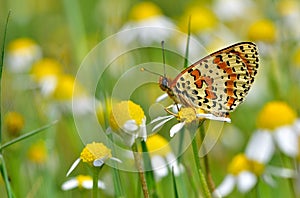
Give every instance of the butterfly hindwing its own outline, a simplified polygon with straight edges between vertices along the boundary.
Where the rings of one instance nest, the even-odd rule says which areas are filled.
[[[235,109],[244,99],[248,93],[258,69],[258,54],[256,44],[249,42],[243,42],[228,47],[207,56],[192,65],[180,73],[174,80],[170,86],[174,94],[180,101],[184,105],[196,108],[200,108],[208,112],[218,116],[224,116]]]

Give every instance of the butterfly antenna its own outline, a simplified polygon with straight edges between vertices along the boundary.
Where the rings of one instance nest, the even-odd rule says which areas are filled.
[[[161,74],[151,71],[143,67],[139,70],[144,71],[146,71],[150,73],[155,75],[162,76]]]
[[[161,41],[162,52],[163,58],[163,63],[164,73],[164,77],[166,77],[166,73],[165,60],[165,52],[164,45],[164,41]]]

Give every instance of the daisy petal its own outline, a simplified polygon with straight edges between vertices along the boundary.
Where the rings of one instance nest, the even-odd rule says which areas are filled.
[[[244,171],[240,173],[237,178],[237,186],[240,192],[245,193],[249,192],[249,190],[250,190],[254,187],[257,182],[257,177],[252,173],[248,171]]]
[[[213,193],[213,196],[216,197],[221,197],[225,196],[224,197],[228,195],[233,191],[235,183],[235,177],[232,175],[227,175],[220,185],[217,187]]]
[[[152,124],[158,121],[166,119],[171,117],[175,117],[173,115],[170,115],[166,116],[160,116],[154,119],[149,123]]]
[[[82,182],[82,186],[86,189],[92,189],[93,187],[93,181],[91,180],[87,180]],[[106,188],[105,183],[99,180],[98,181],[98,188],[103,189],[105,189]]]
[[[93,166],[97,167],[101,167],[104,163],[104,160],[102,159],[97,159],[93,161]]]
[[[173,169],[174,175],[177,176],[181,174],[184,170],[184,168],[182,164],[178,164],[178,162],[174,154],[172,152],[168,154],[167,154],[166,158],[169,164],[170,169],[174,168]]]
[[[123,126],[123,128],[127,131],[136,131],[138,129],[138,125],[137,125],[135,120],[128,120],[128,122],[127,120]]]
[[[63,189],[61,190],[68,190],[78,187],[78,182],[76,178],[73,178],[63,183],[61,188]]]
[[[295,171],[291,169],[276,167],[272,166],[268,166],[267,168],[268,172],[269,172],[273,175],[274,175],[284,178],[295,178],[297,175],[296,171]]]
[[[167,176],[168,172],[168,168],[166,167],[166,163],[163,157],[162,157],[158,155],[153,155],[155,156],[151,157],[151,162],[152,166],[155,176],[156,180],[158,181],[162,178],[166,176]]]
[[[265,182],[272,187],[275,187],[276,186],[276,182],[272,177],[271,175],[267,174],[263,174],[262,177]]]
[[[66,175],[67,176],[69,176],[72,171],[74,170],[81,160],[79,157],[72,165],[68,171]]]
[[[167,97],[168,99],[168,95],[169,94],[165,93],[164,94],[160,96],[156,99],[156,103],[160,102],[166,99]]]
[[[267,163],[271,158],[274,153],[275,150],[271,133],[267,131],[259,130],[253,134],[247,146],[246,150],[246,154],[249,159],[255,160],[262,163]]]
[[[174,118],[174,117],[172,114],[170,117],[165,120],[162,121],[151,129],[153,130],[151,131],[155,131],[156,130],[170,120]]]
[[[170,129],[170,137],[172,137],[178,132],[182,129],[185,124],[185,122],[181,122],[176,124]]]
[[[119,163],[123,163],[122,162],[120,159],[113,157],[111,157],[110,159],[115,161]]]
[[[290,126],[284,126],[286,127],[281,127],[275,130],[274,135],[274,137],[278,145],[278,146],[281,150],[284,153],[288,156],[292,157],[296,157],[298,153],[298,140],[297,135]]]
[[[215,116],[212,114],[197,114],[197,118],[201,118],[213,120],[219,121],[223,121],[226,122],[231,123],[231,119],[229,118],[223,117],[219,117]]]

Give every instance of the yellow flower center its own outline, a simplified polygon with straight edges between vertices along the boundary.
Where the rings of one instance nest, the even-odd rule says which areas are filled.
[[[250,168],[248,160],[244,154],[239,154],[235,156],[232,160],[228,167],[228,172],[234,175],[238,175],[239,173],[243,171],[250,170]]]
[[[78,187],[81,188],[83,187],[83,182],[88,181],[92,181],[92,177],[85,175],[78,175],[76,178],[76,179],[78,182]]]
[[[248,35],[249,39],[256,41],[261,41],[270,42],[270,43],[275,41],[276,39],[276,29],[275,25],[272,21],[265,19],[257,21],[250,26],[248,31]]]
[[[57,80],[57,84],[55,89],[53,95],[54,98],[60,100],[68,100],[72,99],[73,95],[73,90],[76,89],[76,92],[74,93],[82,94],[83,96],[83,88],[77,83],[75,88],[74,89],[75,83],[75,79],[73,76],[69,75],[60,75]]]
[[[261,129],[266,129],[273,130],[276,128],[287,125],[290,125],[294,123],[297,117],[296,113],[289,105],[284,102],[277,101],[273,101],[266,104],[260,112],[257,119],[257,127]]]
[[[234,175],[237,175],[243,171],[249,171],[253,173],[258,176],[262,175],[262,174],[264,171],[265,166],[264,165],[256,161],[248,159],[244,154],[237,154],[232,160],[228,167],[228,172]]]
[[[107,148],[104,144],[100,143],[93,142],[91,143],[86,145],[86,146],[83,150],[80,155],[80,159],[81,158],[83,162],[86,162],[92,165],[95,160],[103,158],[108,158],[112,157],[111,152],[111,150]]]
[[[122,129],[122,127],[127,121],[131,120],[135,120],[135,121],[137,125],[141,125],[144,118],[145,117],[143,109],[138,105],[134,103],[131,101],[122,101],[112,106],[112,111],[110,117],[110,124],[113,130],[114,129],[115,130]]]
[[[189,8],[183,16],[179,25],[183,31],[187,30],[188,24],[187,26],[189,17],[191,17],[191,32],[197,33],[212,29],[216,26],[218,22],[217,18],[213,12],[209,9],[205,7],[201,6],[193,6]]]
[[[32,68],[31,73],[36,81],[39,81],[46,77],[50,76],[54,76],[56,77],[60,75],[62,73],[61,68],[62,67],[61,64],[56,61],[52,59],[50,59],[46,58],[48,59],[43,59],[35,63]]]
[[[161,15],[161,11],[160,8],[153,3],[151,2],[142,2],[137,4],[131,9],[130,16],[133,20],[142,20],[156,16]]]
[[[261,163],[253,160],[249,160],[250,165],[251,169],[251,173],[252,172],[258,176],[262,175],[265,169],[265,168],[264,164]]]
[[[32,39],[26,38],[20,38],[18,39],[17,39],[11,42],[8,47],[8,50],[12,52],[15,51],[30,50],[34,50],[37,46],[37,45]]]
[[[179,121],[183,122],[184,120],[186,123],[190,123],[196,120],[197,118],[197,114],[205,113],[204,112],[203,110],[198,108],[199,109],[196,109],[188,107],[182,107],[178,113],[178,117]]]
[[[6,114],[5,119],[5,123],[8,133],[14,136],[18,136],[19,135],[21,130],[23,129],[24,125],[24,119],[22,115],[16,112],[10,112]]]
[[[157,134],[150,136],[147,140],[146,144],[149,152],[152,154],[158,155],[165,156],[171,152],[171,149],[169,144],[167,140],[163,137],[160,135]]]
[[[31,145],[28,151],[28,156],[29,160],[36,163],[41,164],[45,162],[47,158],[47,152],[46,145],[44,141],[41,140]]]
[[[189,107],[183,107],[183,109],[182,107],[178,113],[178,117],[181,122],[185,121],[186,123],[190,123],[196,119],[196,113],[194,109]]]

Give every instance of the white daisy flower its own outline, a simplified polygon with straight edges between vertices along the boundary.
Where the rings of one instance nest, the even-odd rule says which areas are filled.
[[[129,146],[132,146],[135,141],[135,139],[139,137],[143,139],[145,141],[147,140],[146,121],[146,117],[145,117],[143,109],[138,105],[129,100],[130,101],[122,101],[118,103],[113,105],[110,117],[110,125],[113,132],[115,132],[122,137],[125,144]]]
[[[10,70],[13,72],[25,72],[29,70],[34,62],[38,60],[42,57],[42,51],[40,47],[36,42],[31,39],[27,38],[19,38],[9,43],[8,48],[7,58],[8,68]]]
[[[109,159],[114,160],[121,163],[121,162],[122,161],[117,158],[112,157],[111,152],[111,150],[101,143],[92,142],[92,143],[86,145],[86,146],[82,151],[80,155],[80,158],[76,159],[74,163],[71,166],[68,172],[67,171],[67,176],[75,169],[80,162],[81,161],[85,162],[92,166],[96,167],[100,167],[104,165],[105,161]]]
[[[166,17],[162,15],[161,9],[152,2],[142,2],[133,6],[130,12],[130,16],[131,20],[124,25],[121,29],[122,31],[125,30],[134,29],[137,31],[130,31],[130,34],[126,35],[126,38],[122,38],[120,40],[126,44],[133,42],[137,40],[143,44],[148,45],[154,42],[160,42],[167,39],[170,35],[170,31],[164,30],[167,28],[175,29],[175,26],[171,20]]]
[[[156,181],[158,181],[162,178],[168,175],[172,169],[173,169],[175,177],[181,174],[184,170],[184,168],[182,164],[178,164],[177,160],[167,140],[158,134],[154,135],[149,137],[146,143],[148,151],[150,155],[151,159],[151,163],[155,177]]]
[[[299,154],[298,145],[298,138],[300,129],[299,124],[299,120],[296,116],[296,112],[287,104],[283,102],[278,101],[274,101],[266,104],[261,111],[258,116],[257,123],[258,130],[253,134],[250,144],[253,144],[257,149],[254,155],[260,155],[262,149],[266,150],[265,155],[267,156],[261,156],[261,162],[266,161],[271,158],[273,154],[276,146],[282,153],[288,156],[294,158]]]
[[[270,166],[266,166],[265,163],[257,161],[262,159],[261,157],[262,155],[257,156],[258,160],[255,159],[250,159],[249,155],[253,158],[253,154],[251,153],[252,149],[257,149],[252,147],[253,145],[250,144],[251,149],[248,146],[247,151],[249,151],[245,154],[239,154],[234,157],[228,167],[228,174],[221,183],[215,190],[213,193],[213,197],[221,197],[228,196],[233,190],[236,185],[240,193],[246,193],[253,189],[257,183],[260,176],[267,184],[275,188],[276,183],[271,176],[278,176],[284,178],[292,178],[296,176],[296,172],[290,169],[276,167]],[[268,160],[266,157],[264,160]]]
[[[65,191],[70,190],[76,188],[92,189],[93,187],[93,181],[92,177],[85,175],[78,175],[78,176],[71,178],[62,184],[61,188]],[[106,188],[105,183],[100,180],[98,180],[98,188],[100,189],[104,189]]]
[[[204,111],[200,109],[196,109],[189,107],[181,107],[181,105],[172,105],[169,107],[165,109],[170,113],[170,115],[158,117],[151,121],[151,125],[152,124],[156,122],[160,122],[155,126],[153,127],[152,131],[155,131],[166,123],[174,118],[175,118],[180,121],[180,122],[174,125],[170,130],[170,137],[172,137],[182,129],[185,125],[190,123],[196,120],[207,119],[214,120],[218,121],[231,122],[230,118],[220,117],[218,117],[212,114],[206,113],[204,113]],[[172,109],[173,107],[173,112],[171,112],[171,111],[167,109],[171,107]]]

